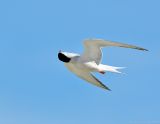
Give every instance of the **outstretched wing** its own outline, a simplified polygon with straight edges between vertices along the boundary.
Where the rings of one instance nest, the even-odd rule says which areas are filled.
[[[93,61],[94,61],[98,64],[100,63],[102,56],[101,48],[103,47],[112,46],[120,47],[129,48],[140,50],[144,51],[148,51],[148,50],[143,48],[132,45],[122,43],[118,42],[108,41],[109,40],[95,39],[87,39],[89,40],[85,40],[84,43],[84,47],[85,49],[83,54],[82,57],[84,60]]]
[[[65,65],[68,69],[79,77],[87,81],[88,82],[93,84],[104,89],[109,90],[111,90],[106,86],[94,76],[89,72],[86,72],[82,70],[77,69],[75,65],[71,63],[65,63]]]

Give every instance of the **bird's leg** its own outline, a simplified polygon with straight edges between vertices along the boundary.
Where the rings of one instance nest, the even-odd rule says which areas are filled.
[[[105,71],[101,70],[100,69],[99,73],[103,74],[107,73]]]

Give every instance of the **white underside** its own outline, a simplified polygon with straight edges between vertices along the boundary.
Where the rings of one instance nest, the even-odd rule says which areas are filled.
[[[101,69],[105,71],[116,73],[123,73],[118,70],[123,69],[126,67],[118,67],[106,65],[100,64],[98,65],[99,69]]]

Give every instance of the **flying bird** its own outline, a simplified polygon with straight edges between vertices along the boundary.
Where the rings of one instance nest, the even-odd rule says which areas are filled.
[[[122,43],[99,39],[88,39],[84,41],[84,50],[83,54],[72,53],[59,51],[58,56],[59,60],[63,62],[64,62],[65,66],[72,72],[79,77],[85,80],[90,83],[107,90],[111,90],[99,80],[91,73],[94,72],[98,72],[102,74],[105,74],[105,72],[121,73],[122,72],[118,71],[124,67],[117,67],[101,64],[102,55],[101,48],[113,46],[118,47],[130,48],[144,51],[148,51],[148,50],[143,48],[132,45]]]

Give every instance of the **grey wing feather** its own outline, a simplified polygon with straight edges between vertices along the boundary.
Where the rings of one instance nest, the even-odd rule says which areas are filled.
[[[89,40],[85,40],[84,43],[84,48],[85,48],[84,52],[82,56],[83,59],[86,60],[88,59],[88,61],[94,61],[98,64],[100,63],[102,56],[101,48],[104,47],[114,46],[119,47],[130,48],[144,51],[148,51],[149,50],[140,47],[128,44],[121,43],[119,42],[115,42],[106,40],[98,39],[87,39]]]
[[[94,76],[91,74],[90,75],[99,83],[100,87],[101,87],[107,90],[111,91],[111,89],[110,89],[100,81]]]
[[[65,65],[68,69],[79,77],[85,80],[90,83],[102,88],[107,90],[111,90],[106,86],[94,76],[89,72],[85,72],[76,68],[74,65],[75,64],[67,63],[69,64],[65,64]]]
[[[122,43],[113,41],[98,39],[89,39],[84,41],[85,46],[87,46],[87,47],[91,45],[96,45],[97,47],[101,47],[114,46],[128,48],[136,49],[139,50],[148,51],[148,50],[141,47],[140,47],[133,45]]]

